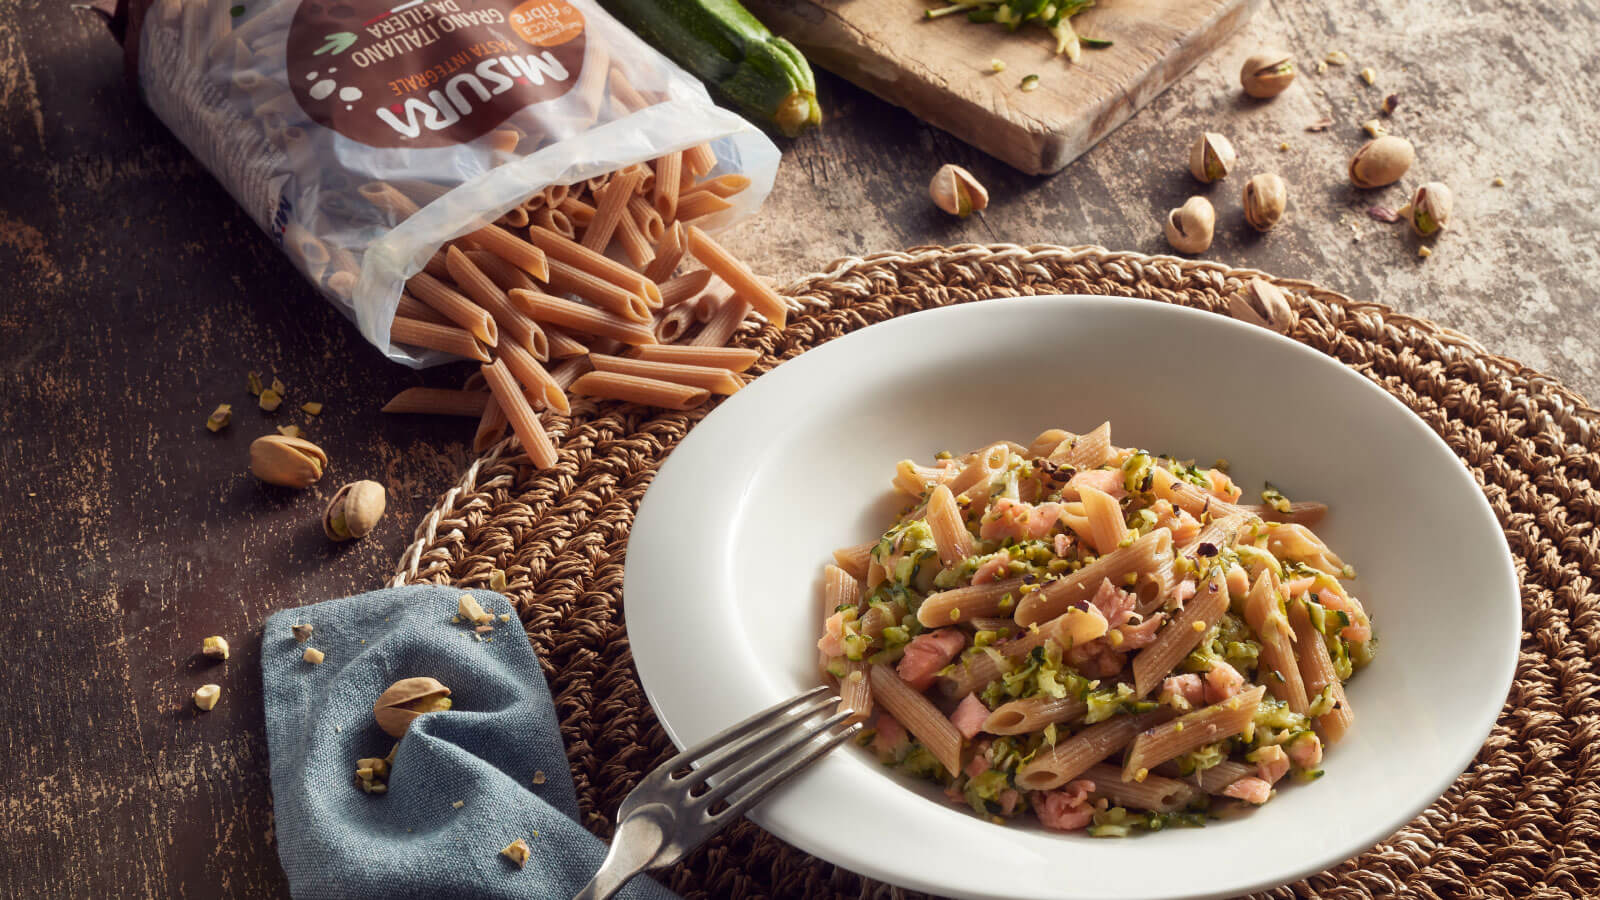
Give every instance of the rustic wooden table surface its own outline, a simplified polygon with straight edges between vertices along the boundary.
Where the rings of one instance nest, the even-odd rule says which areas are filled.
[[[383,417],[377,407],[401,386],[458,382],[459,370],[418,374],[387,363],[332,308],[314,295],[123,82],[119,53],[97,19],[56,0],[0,0],[0,285],[0,398],[0,478],[6,525],[0,538],[0,655],[6,678],[0,708],[0,894],[11,896],[267,897],[287,894],[275,851],[258,676],[259,624],[271,610],[380,586],[416,522],[468,462],[465,422]],[[1218,186],[1219,236],[1209,258],[1305,278],[1458,328],[1593,397],[1599,395],[1600,271],[1600,12],[1591,0],[1345,4],[1273,0],[1241,34],[1083,159],[1052,178],[1022,177],[830,76],[818,79],[830,118],[823,132],[787,144],[776,191],[764,212],[728,237],[760,270],[785,280],[841,257],[935,242],[1051,242],[1163,253],[1159,217],[1197,188],[1184,169],[1187,142],[1202,129],[1226,131],[1244,155],[1243,171],[1278,170],[1292,187],[1288,221],[1267,237],[1250,234],[1237,214],[1238,178]],[[1392,126],[1419,147],[1412,178],[1442,179],[1456,189],[1457,219],[1430,259],[1418,259],[1415,239],[1364,215],[1370,204],[1401,205],[1401,188],[1356,193],[1341,175],[1363,121],[1389,92],[1401,98]],[[284,422],[301,422],[332,456],[330,477],[304,494],[264,487],[245,472],[249,440]],[[391,511],[372,538],[352,546],[330,546],[316,522],[330,489],[363,476],[388,485]],[[1243,100],[1235,82],[1241,60],[1263,44],[1285,46],[1305,62],[1342,49],[1353,64],[1306,76],[1270,105]],[[947,160],[967,165],[992,191],[988,214],[958,223],[931,209],[923,189],[933,169]],[[253,408],[244,383],[246,369],[278,374],[291,388],[286,410],[270,417]],[[197,716],[188,698],[204,680],[224,685],[221,706]],[[215,666],[197,653],[209,633],[231,638],[234,658]],[[217,402],[235,403],[234,426],[215,436],[200,424]],[[327,405],[316,420],[291,409],[312,398]],[[1303,129],[1324,115],[1335,122],[1324,134]],[[1371,88],[1356,75],[1364,65],[1378,73]]]

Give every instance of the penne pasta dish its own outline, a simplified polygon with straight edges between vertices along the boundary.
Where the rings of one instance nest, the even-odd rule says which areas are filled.
[[[824,572],[819,666],[839,687],[843,707],[871,725],[861,740],[888,767],[944,785],[946,797],[997,823],[1030,814],[1046,828],[1109,837],[1203,822],[1228,809],[1263,805],[1287,782],[1319,779],[1325,747],[1342,739],[1354,722],[1343,684],[1376,652],[1372,623],[1347,584],[1356,574],[1312,530],[1328,510],[1322,503],[1292,502],[1268,485],[1259,504],[1245,504],[1221,460],[1213,469],[1113,443],[1108,423],[1082,435],[1051,428],[1027,446],[1003,441],[961,456],[942,453],[930,464],[901,461],[891,481],[909,507],[874,543],[838,550]]]

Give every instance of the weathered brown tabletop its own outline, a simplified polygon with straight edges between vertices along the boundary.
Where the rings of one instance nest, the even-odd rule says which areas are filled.
[[[0,477],[5,529],[0,534],[0,654],[6,680],[0,704],[0,894],[11,896],[267,897],[287,894],[274,843],[258,673],[259,624],[271,610],[380,586],[422,514],[468,462],[468,422],[383,416],[377,407],[404,385],[458,383],[460,369],[419,374],[388,363],[306,285],[123,83],[119,52],[96,17],[59,2],[0,2],[0,285]],[[833,77],[819,78],[830,119],[822,132],[788,144],[776,191],[764,212],[728,237],[761,271],[786,280],[843,256],[929,243],[1051,242],[1165,253],[1158,219],[1197,187],[1184,168],[1187,144],[1200,129],[1226,131],[1243,154],[1242,172],[1277,170],[1290,182],[1288,219],[1267,237],[1247,231],[1237,210],[1238,177],[1215,187],[1220,235],[1209,258],[1307,279],[1441,321],[1597,397],[1600,258],[1600,76],[1595,67],[1600,12],[1582,0],[1352,4],[1278,0],[1213,57],[1079,162],[1052,178],[1021,177]],[[1341,174],[1364,121],[1389,92],[1401,97],[1391,128],[1414,139],[1420,157],[1407,184],[1442,179],[1457,192],[1457,222],[1425,261],[1410,236],[1365,216],[1370,204],[1401,205],[1401,188],[1356,193]],[[302,423],[333,459],[325,482],[304,494],[264,487],[245,471],[249,440],[286,422]],[[1305,63],[1343,49],[1353,65],[1309,75],[1270,105],[1244,100],[1235,80],[1242,58],[1269,42],[1291,49]],[[330,490],[353,478],[376,478],[390,489],[390,514],[369,540],[331,546],[316,523]],[[988,214],[957,222],[930,207],[924,185],[943,161],[965,164],[992,190]],[[255,409],[244,385],[250,368],[284,379],[290,400],[276,416]],[[205,680],[224,685],[221,706],[197,715],[189,696]],[[232,640],[233,659],[215,666],[197,653],[209,633]],[[236,405],[233,427],[215,436],[201,424],[219,401]],[[305,399],[327,404],[315,420],[296,410]],[[1324,134],[1303,127],[1324,115],[1335,121]],[[1367,65],[1378,75],[1370,88],[1356,74]]]

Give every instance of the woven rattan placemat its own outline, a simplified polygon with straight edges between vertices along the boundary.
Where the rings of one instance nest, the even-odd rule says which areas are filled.
[[[1600,602],[1593,576],[1600,570],[1600,414],[1559,382],[1491,353],[1459,333],[1300,281],[1271,279],[1289,292],[1298,318],[1290,336],[1369,377],[1417,413],[1470,466],[1504,527],[1521,576],[1524,629],[1516,682],[1495,729],[1474,763],[1438,802],[1389,840],[1356,859],[1264,897],[1600,897]],[[502,444],[476,462],[425,518],[395,577],[396,583],[434,582],[486,588],[494,570],[501,570],[551,682],[587,828],[609,839],[613,814],[641,775],[673,751],[642,693],[631,659],[620,600],[624,549],[635,511],[661,460],[703,414],[596,406],[576,398],[572,418],[549,423],[561,455],[555,470],[531,470],[515,444]],[[1058,292],[1146,297],[1227,314],[1226,298],[1255,273],[1208,263],[1084,248],[962,245],[847,259],[786,289],[804,307],[783,333],[748,323],[734,342],[765,351],[758,373],[834,337],[908,311],[997,297]],[[658,878],[687,897],[860,898],[900,894],[800,852],[744,820]]]

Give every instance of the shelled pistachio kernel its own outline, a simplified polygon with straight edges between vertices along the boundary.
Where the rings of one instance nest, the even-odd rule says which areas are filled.
[[[492,620],[492,615],[484,610],[473,595],[464,593],[458,598],[458,616],[476,625],[488,624]]]
[[[216,684],[206,684],[195,690],[193,697],[193,701],[196,707],[203,711],[210,711],[215,707],[220,698],[221,686]]]
[[[524,868],[530,855],[530,849],[525,840],[519,838],[513,841],[500,851],[501,854],[520,868]]]
[[[212,432],[218,432],[230,424],[232,408],[231,404],[224,403],[218,405],[208,418],[205,426]]]
[[[303,652],[303,660],[308,663],[315,665],[321,664],[325,659],[325,654],[318,649],[309,647]]]
[[[314,626],[308,623],[300,623],[291,627],[291,632],[294,638],[297,643],[304,643],[310,639],[314,630]]]
[[[202,654],[210,658],[221,660],[229,659],[230,649],[228,641],[220,636],[208,636],[203,639]]]

